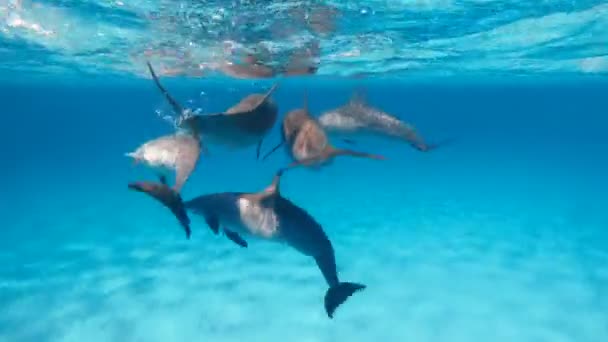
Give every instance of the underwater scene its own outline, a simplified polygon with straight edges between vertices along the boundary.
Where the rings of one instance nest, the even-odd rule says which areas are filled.
[[[597,0],[369,0],[365,1],[163,0],[0,0],[0,143],[3,159],[0,199],[0,342],[93,342],[252,341],[334,342],[338,341],[437,342],[608,342],[608,2]]]

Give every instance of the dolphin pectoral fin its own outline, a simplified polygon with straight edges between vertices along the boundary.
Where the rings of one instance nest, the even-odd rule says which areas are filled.
[[[167,175],[161,174],[158,175],[159,181],[160,183],[166,186],[167,185],[167,181],[166,176]]]
[[[326,312],[329,318],[333,318],[336,309],[342,304],[351,296],[356,292],[362,290],[366,288],[366,286],[362,284],[346,282],[341,282],[336,285],[329,288],[326,293],[324,299],[324,304]]]
[[[224,228],[224,232],[227,238],[231,240],[231,241],[244,248],[248,248],[248,243],[237,233],[228,229]]]
[[[356,141],[351,139],[342,139],[342,141],[350,145],[356,145]]]
[[[278,144],[270,151],[262,157],[262,161],[264,160],[273,153],[281,147],[285,142],[285,140],[283,140]]]
[[[264,138],[260,139],[257,145],[256,150],[256,160],[259,160],[261,149]]]
[[[217,235],[219,232],[219,219],[215,216],[205,216],[205,220],[210,229],[214,232],[213,233]]]
[[[349,149],[339,149],[333,148],[325,152],[326,157],[328,158],[332,158],[338,156],[351,156],[363,158],[374,159],[379,160],[383,160],[387,159],[384,156],[380,155],[367,153],[353,150]]]
[[[456,139],[454,138],[449,138],[441,141],[437,143],[429,144],[412,144],[413,147],[418,150],[424,152],[428,152],[437,149],[437,148],[452,144]]]

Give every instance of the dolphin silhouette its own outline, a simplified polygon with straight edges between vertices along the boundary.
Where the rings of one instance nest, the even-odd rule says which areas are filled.
[[[448,140],[435,144],[429,144],[424,141],[413,126],[395,116],[367,104],[362,90],[357,90],[353,94],[348,102],[344,105],[324,112],[319,116],[318,121],[321,126],[330,136],[352,137],[356,136],[373,135],[383,137],[395,138],[401,141],[405,141],[417,150],[424,152],[430,151],[448,143]],[[351,138],[346,141],[354,142]]]
[[[236,148],[246,147],[257,144],[256,153],[258,159],[264,138],[276,122],[278,114],[278,108],[276,104],[270,97],[277,87],[278,83],[274,84],[269,91],[263,94],[251,94],[245,97],[224,112],[202,115],[193,115],[188,113],[165,89],[160,83],[152,67],[148,61],[148,67],[156,85],[178,115],[177,124],[179,128],[188,130],[194,134],[204,136],[206,144],[213,143]]]
[[[334,251],[332,244],[322,227],[309,213],[280,194],[280,179],[285,169],[281,169],[276,173],[271,184],[262,191],[253,193],[235,192],[226,192],[203,195],[187,201],[183,204],[187,210],[203,217],[211,230],[216,234],[222,230],[228,239],[242,247],[248,247],[247,238],[253,238],[270,241],[285,243],[302,254],[313,258],[324,277],[329,287],[324,297],[324,307],[329,318],[333,318],[335,310],[349,298],[352,294],[365,288],[362,284],[339,281]]]

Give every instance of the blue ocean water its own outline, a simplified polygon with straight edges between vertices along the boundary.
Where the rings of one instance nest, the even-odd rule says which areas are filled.
[[[570,1],[516,6],[509,2],[405,1],[370,2],[364,9],[349,1],[342,10],[351,21],[364,10],[378,12],[364,22],[371,30],[384,18],[390,37],[398,31],[399,11],[432,19],[435,27],[460,22],[454,29],[419,31],[420,21],[406,22],[420,47],[415,54],[425,66],[410,79],[398,66],[403,62],[380,54],[381,45],[356,62],[322,62],[336,51],[323,52],[318,76],[283,79],[274,96],[281,116],[303,104],[305,92],[313,115],[346,103],[355,89],[366,88],[367,102],[412,123],[429,142],[455,137],[454,143],[424,154],[404,144],[371,138],[356,141],[359,149],[387,156],[383,161],[340,157],[322,170],[295,169],[284,175],[281,192],[320,221],[334,245],[341,280],[367,284],[366,290],[354,294],[329,320],[322,306],[326,285],[313,260],[283,245],[250,240],[248,249],[237,248],[224,237],[213,235],[201,218],[193,216],[193,239],[186,240],[174,217],[153,199],[126,189],[129,181],[155,178],[155,173],[123,156],[145,141],[173,131],[161,117],[169,108],[151,81],[137,76],[138,61],[126,62],[126,43],[109,52],[102,49],[116,41],[102,39],[88,57],[76,48],[93,44],[65,34],[67,19],[115,38],[140,26],[140,20],[129,14],[134,4],[107,5],[85,0],[79,6],[63,1],[39,1],[19,15],[29,20],[45,13],[61,39],[45,40],[14,24],[2,26],[0,94],[2,100],[0,138],[5,164],[0,170],[3,181],[0,202],[0,341],[374,341],[556,341],[598,342],[608,340],[608,167],[606,47],[594,42],[606,36],[606,5],[599,2]],[[204,157],[182,193],[184,199],[220,191],[259,191],[268,185],[277,169],[289,161],[283,152],[263,162],[255,161],[255,147],[237,151],[214,148]],[[163,82],[179,100],[210,113],[220,111],[251,92],[267,90],[274,80],[234,80],[226,78],[162,77]],[[518,59],[516,51],[484,55],[474,67],[447,57],[430,57],[422,52],[430,45],[449,55],[453,38],[476,59],[475,39],[491,42],[499,32],[515,38],[513,28],[529,22],[532,15],[540,20],[536,51],[575,51],[566,58]],[[474,31],[455,15],[466,5],[491,14]],[[169,1],[139,3],[139,8],[168,11]],[[372,41],[405,50],[413,48],[379,40],[383,30],[378,28]],[[279,141],[278,125],[264,143],[265,151]],[[442,60],[437,69],[452,70],[454,75],[435,75],[433,58]],[[557,68],[573,61],[575,56],[587,69]],[[336,77],[368,71],[372,74],[363,80]],[[345,45],[346,34],[324,39]],[[582,44],[571,43],[577,36],[590,38]],[[217,2],[209,2],[204,11],[217,10]],[[219,38],[210,30],[205,41]]]

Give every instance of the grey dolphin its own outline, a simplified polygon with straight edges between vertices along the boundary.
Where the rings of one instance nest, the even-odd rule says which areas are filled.
[[[249,246],[244,238],[253,238],[276,242],[285,243],[304,255],[314,258],[329,287],[324,298],[324,305],[328,317],[332,318],[337,307],[344,303],[352,294],[367,287],[361,284],[339,281],[333,246],[320,224],[306,211],[281,195],[279,185],[281,176],[285,169],[281,169],[275,176],[271,185],[262,191],[253,193],[235,192],[227,192],[210,194],[197,197],[183,203],[188,211],[203,217],[212,231],[217,235],[221,228],[229,239],[243,247]]]
[[[290,157],[293,161],[288,167],[304,166],[317,167],[328,164],[337,156],[345,155],[373,159],[385,159],[383,156],[374,154],[366,153],[349,149],[338,148],[332,145],[326,133],[317,120],[317,119],[311,116],[308,110],[306,95],[303,108],[290,111],[283,119],[281,129],[281,142],[277,145],[262,158],[264,160],[281,146],[286,145],[286,149]]]
[[[191,233],[189,225],[190,222],[186,213],[179,193],[197,165],[200,158],[202,142],[197,137],[188,133],[176,133],[167,135],[148,141],[134,151],[125,154],[133,159],[137,163],[142,162],[154,168],[162,170],[173,170],[175,173],[175,181],[173,186],[169,188],[163,175],[160,183],[148,182],[137,182],[128,184],[130,189],[146,193],[159,201],[170,209],[181,223],[186,233],[186,237],[189,238]]]
[[[323,128],[331,136],[336,136],[351,137],[365,135],[373,135],[385,137],[395,138],[399,140],[408,142],[412,147],[420,151],[429,151],[438,147],[440,144],[428,144],[422,139],[413,126],[396,117],[377,108],[371,106],[365,101],[363,92],[360,90],[354,92],[349,101],[344,105],[324,112],[319,116],[318,121]]]
[[[256,158],[259,158],[260,149],[264,138],[276,122],[278,114],[278,108],[276,104],[270,97],[277,87],[277,82],[272,86],[270,90],[263,94],[250,94],[224,112],[204,115],[193,115],[188,113],[165,89],[160,83],[152,67],[148,61],[148,67],[156,85],[178,115],[177,127],[188,130],[194,134],[203,136],[206,143],[214,143],[235,148],[246,147],[257,144]]]

